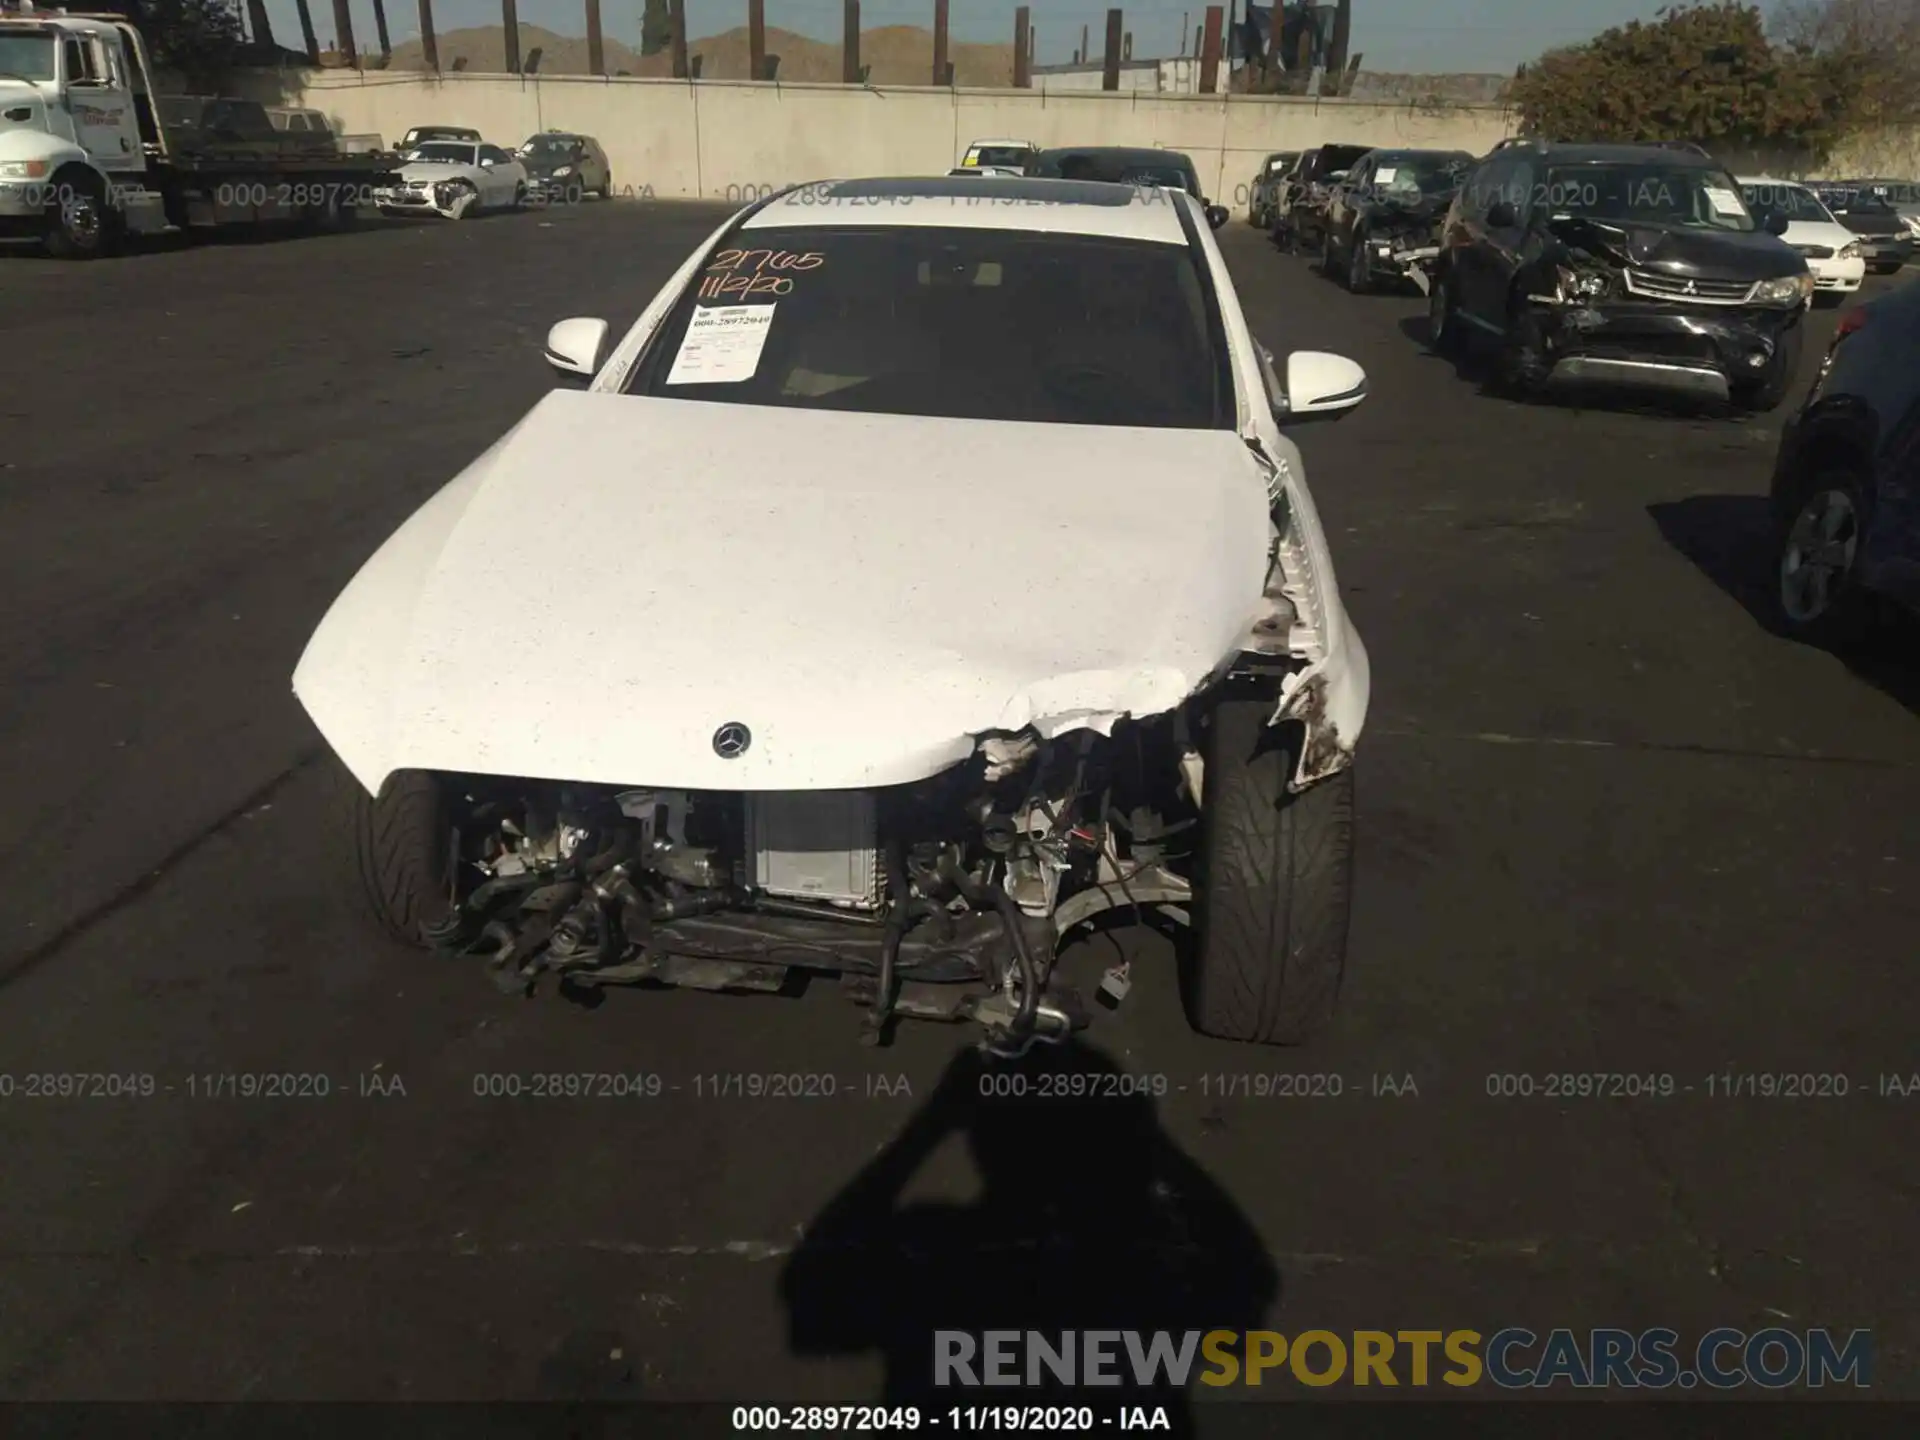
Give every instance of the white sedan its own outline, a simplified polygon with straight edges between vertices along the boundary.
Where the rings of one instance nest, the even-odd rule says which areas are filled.
[[[1866,263],[1857,237],[1834,217],[1830,210],[1809,188],[1797,182],[1760,176],[1739,178],[1742,195],[1758,223],[1764,224],[1773,214],[1783,216],[1788,224],[1779,237],[1803,256],[1814,280],[1815,300],[1824,295],[1835,299],[1858,290],[1865,279]]]
[[[1063,181],[936,178],[837,182],[789,190],[738,213],[706,239],[615,344],[605,319],[567,319],[549,332],[546,357],[567,381],[425,504],[369,560],[321,620],[292,677],[295,693],[339,761],[343,854],[370,918],[392,937],[478,958],[503,989],[645,983],[778,991],[809,971],[839,974],[876,1031],[897,1015],[978,1021],[998,1054],[1064,1038],[1089,1019],[1088,995],[1055,970],[1058,948],[1103,912],[1172,914],[1196,933],[1188,1010],[1203,1032],[1244,1042],[1297,1043],[1329,1022],[1345,964],[1352,870],[1353,762],[1369,703],[1369,656],[1347,615],[1292,428],[1349,413],[1367,394],[1361,368],[1339,355],[1297,351],[1280,364],[1251,332],[1205,212],[1185,192]],[[1131,982],[1119,967],[1096,985],[1117,1003]]]
[[[517,209],[527,203],[528,177],[524,166],[511,153],[490,144],[449,141],[428,141],[407,153],[395,186],[375,191],[374,201],[383,214],[435,214],[458,220],[486,210]]]

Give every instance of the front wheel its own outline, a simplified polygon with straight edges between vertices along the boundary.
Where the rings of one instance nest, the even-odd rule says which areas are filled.
[[[56,196],[48,206],[44,243],[49,253],[59,259],[88,260],[111,256],[118,248],[119,232],[118,219],[98,181],[89,176],[78,180],[56,182]]]
[[[1428,297],[1428,344],[1433,353],[1447,357],[1457,356],[1461,350],[1460,322],[1453,290],[1452,278],[1446,270],[1436,268],[1432,274]]]
[[[1193,908],[1195,951],[1185,989],[1193,1028],[1215,1038],[1276,1045],[1300,1044],[1330,1024],[1344,977],[1351,906],[1354,841],[1353,771],[1349,768],[1295,795],[1286,787],[1298,759],[1297,726],[1268,726],[1274,702],[1230,700],[1215,708],[1205,737],[1202,819]]]
[[[1877,607],[1872,596],[1857,583],[1857,565],[1870,514],[1869,492],[1859,476],[1850,470],[1834,468],[1799,483],[1781,497],[1776,520],[1774,602],[1777,620],[1784,632],[1825,648],[1840,650],[1860,646],[1870,638]]]
[[[1515,297],[1500,348],[1499,378],[1502,388],[1516,398],[1530,398],[1543,390],[1550,367],[1540,321],[1524,298]]]
[[[372,926],[401,943],[426,948],[425,927],[445,920],[453,907],[457,850],[452,811],[443,781],[430,773],[401,771],[387,778],[376,798],[336,761],[333,782],[336,841],[346,855],[349,902]]]
[[[1357,231],[1349,244],[1345,281],[1346,287],[1351,293],[1364,294],[1373,288],[1371,265],[1366,246],[1366,237]]]

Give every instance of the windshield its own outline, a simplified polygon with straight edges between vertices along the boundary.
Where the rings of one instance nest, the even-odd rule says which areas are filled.
[[[1372,147],[1358,146],[1327,146],[1320,149],[1313,164],[1313,174],[1320,179],[1338,172],[1349,170],[1357,161],[1370,152]]]
[[[918,227],[787,229],[749,234],[758,249],[720,248],[658,333],[631,385],[633,393],[686,399],[876,413],[1152,428],[1232,428],[1235,403],[1222,326],[1191,252],[1184,245],[1007,230],[958,230]]]
[[[1544,187],[1536,186],[1532,203],[1545,206],[1554,217],[1581,217],[1628,224],[1652,224],[1746,232],[1757,228],[1734,182],[1724,172],[1692,166],[1669,166],[1643,163],[1603,163],[1553,167],[1548,171]]]
[[[1474,163],[1472,157],[1462,154],[1387,156],[1376,162],[1373,173],[1373,185],[1384,194],[1408,198],[1420,198],[1443,195],[1459,188]]]
[[[1024,167],[1033,153],[1029,147],[1016,145],[982,145],[970,150],[966,159],[967,165],[1007,167],[1019,169]]]
[[[439,161],[471,165],[477,163],[477,146],[448,142],[427,142],[414,149],[408,158],[414,160]]]
[[[41,33],[14,33],[0,36],[0,78],[11,78],[46,82],[55,78],[55,45],[52,35]]]
[[[1825,205],[1810,191],[1800,185],[1768,182],[1759,184],[1742,186],[1742,196],[1757,222],[1764,224],[1775,216],[1783,217],[1790,223],[1834,223],[1833,217]]]
[[[547,136],[541,136],[528,140],[521,148],[521,153],[539,161],[570,159],[577,156],[581,148],[578,142],[570,138]]]
[[[1890,216],[1895,213],[1891,204],[1883,197],[1867,189],[1849,186],[1826,190],[1822,192],[1829,206],[1834,210],[1854,217],[1881,216]]]

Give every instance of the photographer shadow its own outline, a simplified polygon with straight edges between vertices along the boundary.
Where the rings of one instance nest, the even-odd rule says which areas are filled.
[[[1150,1094],[1126,1093],[1128,1076],[1109,1056],[1077,1042],[1039,1047],[1018,1062],[995,1062],[970,1049],[954,1057],[934,1092],[899,1135],[817,1215],[780,1277],[792,1352],[803,1356],[881,1352],[885,1369],[883,1401],[934,1413],[959,1405],[1092,1404],[1104,1416],[1116,1405],[1164,1407],[1178,1434],[1191,1418],[1187,1389],[1159,1369],[1141,1383],[1118,1336],[1107,1345],[1107,1371],[1119,1384],[1068,1389],[1042,1367],[1034,1388],[964,1388],[935,1375],[936,1332],[1034,1331],[1056,1348],[1063,1332],[1168,1330],[1178,1346],[1182,1332],[1257,1329],[1280,1292],[1280,1275],[1256,1232],[1228,1195],[1161,1129]],[[953,1135],[963,1137],[980,1180],[974,1201],[900,1203],[909,1181]],[[1011,1366],[1026,1381],[1024,1344],[1013,1346]],[[984,1379],[987,1359],[976,1347],[970,1368]],[[1208,1367],[1196,1349],[1188,1381]]]

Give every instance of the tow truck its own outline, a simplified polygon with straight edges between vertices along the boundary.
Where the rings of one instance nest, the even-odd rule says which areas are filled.
[[[159,95],[145,42],[124,16],[36,10],[30,0],[0,1],[0,237],[39,239],[56,256],[85,260],[114,253],[124,235],[171,233],[196,226],[295,220],[326,230],[349,227],[375,188],[392,184],[395,156],[340,154],[337,147],[288,146],[254,102]],[[192,101],[192,119],[182,123],[182,101]]]

